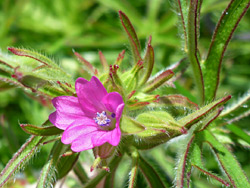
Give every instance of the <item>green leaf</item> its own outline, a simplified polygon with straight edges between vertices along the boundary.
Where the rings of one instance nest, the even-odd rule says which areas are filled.
[[[226,125],[226,126],[232,133],[236,135],[241,139],[245,141],[249,144],[250,144],[250,136],[240,128],[234,124],[228,124],[230,125]]]
[[[26,133],[39,136],[50,136],[59,134],[63,132],[63,130],[59,129],[58,128],[54,126],[44,127],[39,127],[34,125],[28,124],[20,124],[21,127]]]
[[[201,69],[200,62],[198,54],[198,46],[199,26],[201,0],[191,0],[190,2],[188,18],[188,26],[187,30],[188,44],[187,43],[188,51],[188,56],[191,63],[191,66],[193,70],[194,76],[195,81],[198,89],[198,92],[200,96],[200,103],[203,104],[204,102],[204,88],[203,75]]]
[[[192,162],[192,167],[196,168],[197,169],[201,172],[207,176],[208,176],[218,181],[226,186],[229,186],[229,183],[224,180],[216,174],[205,169],[204,165],[203,164],[202,158],[206,157],[204,156],[202,156],[201,149],[202,145],[201,143],[202,141],[197,137],[196,137],[193,144],[192,149],[192,151],[190,153],[190,158]]]
[[[140,42],[137,36],[133,26],[132,25],[128,17],[121,11],[119,11],[119,14],[122,25],[126,32],[128,36],[130,44],[132,49],[132,53],[134,58],[134,63],[137,63],[140,59],[141,61],[140,50],[141,52]]]
[[[64,145],[60,142],[62,141],[58,141],[54,144],[49,156],[48,162],[44,165],[39,177],[37,184],[37,188],[41,188],[48,187],[55,184],[56,179],[57,167],[57,163],[64,147],[63,147]]]
[[[205,93],[205,97],[206,101],[212,101],[216,96],[216,92],[218,87],[221,65],[224,54],[231,39],[233,34],[237,27],[240,21],[247,11],[250,5],[250,0],[231,0],[228,6],[224,11],[217,25],[214,33],[212,39],[209,50],[203,69],[204,73]]]
[[[85,184],[89,179],[87,174],[83,168],[81,163],[78,161],[80,160],[78,160],[73,168],[73,170],[75,174],[78,178],[79,181],[83,184]]]
[[[23,145],[14,155],[10,161],[8,163],[3,170],[0,175],[0,187],[2,187],[9,179],[9,178],[21,169],[23,169],[28,161],[38,152],[42,142],[46,139],[45,138],[40,136],[31,136],[29,140],[25,143]]]
[[[60,157],[58,162],[57,169],[58,174],[57,175],[57,179],[60,179],[67,175],[70,171],[71,170],[72,170],[77,161],[79,157],[80,153],[74,153],[68,156],[62,156]]]
[[[140,156],[138,160],[140,170],[141,170],[143,174],[146,178],[147,181],[150,186],[150,187],[155,188],[165,188],[164,184],[161,179],[160,177],[153,167],[146,161]]]
[[[210,112],[216,109],[221,106],[231,98],[231,96],[228,96],[213,102],[207,105],[192,113],[179,120],[178,119],[178,123],[182,125],[184,127],[189,128],[194,124],[202,119]]]
[[[240,165],[232,153],[222,144],[209,132],[208,131],[204,131],[199,133],[199,137],[205,141],[210,147],[214,154],[221,168],[225,173],[229,179],[231,183],[232,186],[236,188],[250,187],[250,183]]]

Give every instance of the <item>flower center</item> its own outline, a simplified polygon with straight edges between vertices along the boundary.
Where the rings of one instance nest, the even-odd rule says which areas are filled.
[[[109,119],[106,112],[104,111],[100,112],[102,113],[97,112],[96,115],[96,117],[92,119],[94,119],[96,121],[94,122],[100,126],[109,126],[111,122],[111,119]],[[113,112],[110,116],[113,118],[115,118],[115,114]]]

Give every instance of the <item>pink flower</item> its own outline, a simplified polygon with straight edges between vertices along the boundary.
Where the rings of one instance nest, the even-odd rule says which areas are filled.
[[[89,82],[83,78],[78,78],[75,83],[75,86],[77,97],[69,96],[60,96],[53,99],[52,102],[57,111],[50,114],[49,119],[57,128],[64,130],[61,140],[63,144],[71,144],[72,151],[77,152],[94,148],[94,147],[103,145],[106,142],[114,146],[118,145],[120,141],[121,133],[119,125],[124,105],[122,97],[119,93],[115,92],[108,93],[102,84],[94,75]]]

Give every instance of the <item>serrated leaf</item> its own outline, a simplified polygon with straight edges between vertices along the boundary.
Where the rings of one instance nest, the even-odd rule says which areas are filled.
[[[232,186],[236,188],[246,187],[250,187],[250,183],[244,172],[240,166],[240,165],[236,159],[230,151],[214,137],[211,133],[207,131],[204,131],[199,133],[199,137],[205,141],[206,144],[207,142],[213,152],[221,168],[225,173],[229,179],[231,183]]]
[[[131,46],[134,59],[134,63],[137,63],[140,59],[141,61],[140,50],[141,52],[140,42],[137,36],[133,26],[132,25],[130,21],[126,15],[121,11],[119,11],[119,14],[121,22],[128,36],[129,41]]]
[[[207,57],[203,67],[204,77],[205,89],[205,93],[206,101],[212,101],[216,96],[216,92],[218,87],[221,65],[222,60],[227,47],[230,40],[231,40],[232,36],[240,21],[247,11],[250,5],[249,0],[231,0],[228,6],[224,11],[217,25],[214,33],[212,39]]]
[[[9,178],[25,166],[26,163],[38,152],[42,142],[46,139],[45,138],[40,136],[31,136],[29,140],[19,149],[17,153],[15,153],[11,160],[8,163],[3,170],[0,175],[0,187],[2,187],[9,179]]]
[[[189,128],[194,124],[199,121],[203,118],[210,112],[216,109],[221,106],[231,98],[231,96],[228,96],[213,102],[207,105],[192,113],[179,120],[178,119],[178,123],[182,125],[184,127]]]
[[[63,130],[59,129],[58,128],[54,126],[44,127],[39,127],[34,125],[28,124],[22,124],[20,125],[21,127],[26,133],[39,136],[50,136],[59,134],[63,132]]]

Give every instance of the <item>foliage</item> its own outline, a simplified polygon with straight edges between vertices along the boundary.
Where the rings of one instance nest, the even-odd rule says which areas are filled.
[[[67,178],[66,184],[70,184],[70,173],[72,169],[80,181],[73,181],[74,186],[94,187],[98,185],[105,187],[139,187],[143,186],[156,187],[218,187],[222,185],[236,187],[250,187],[247,155],[250,144],[250,137],[247,131],[247,121],[238,121],[249,115],[249,85],[248,81],[249,67],[245,62],[249,61],[249,43],[242,41],[250,23],[247,11],[250,5],[250,0],[228,1],[172,0],[168,3],[161,0],[149,0],[146,8],[143,1],[113,1],[109,0],[97,1],[88,0],[66,1],[21,1],[7,0],[0,4],[2,10],[0,16],[1,27],[0,32],[1,46],[24,46],[28,44],[33,48],[42,49],[49,53],[64,54],[64,59],[60,64],[53,59],[33,50],[13,47],[7,49],[12,53],[0,52],[0,70],[1,108],[1,133],[5,145],[0,152],[1,167],[0,186],[6,184],[11,177],[22,170],[37,154],[42,159],[34,162],[37,166],[25,168],[25,173],[30,184],[36,179],[31,172],[41,170],[36,187],[52,187],[59,179]],[[75,96],[74,80],[80,76],[88,79],[93,75],[98,76],[108,91],[117,91],[124,97],[125,107],[120,126],[123,135],[120,143],[112,157],[99,161],[98,157],[89,161],[89,152],[73,153],[67,145],[63,145],[60,141],[62,131],[58,129],[47,120],[51,105],[51,99],[57,96],[67,95]],[[83,56],[79,53],[72,50],[79,62],[66,58],[71,48],[77,48],[77,51],[90,51]],[[89,173],[83,166],[102,168],[95,171],[95,177],[90,178]],[[129,52],[122,51],[127,38],[130,45]],[[92,55],[91,50],[101,48],[98,61],[97,55]],[[15,118],[21,120],[20,129],[14,128]],[[20,143],[27,138],[21,129],[32,136],[20,147]],[[248,91],[241,97],[237,97],[238,92]],[[121,24],[116,22],[118,9]],[[213,184],[208,183],[205,176],[213,180]],[[21,109],[13,110],[13,106],[20,106]],[[85,57],[94,58],[90,63]],[[176,21],[180,37],[176,36],[177,30]],[[10,103],[13,97],[16,103]],[[124,28],[124,33],[121,32],[120,27]],[[145,48],[143,55],[141,48]],[[219,15],[224,7],[223,14]],[[131,54],[131,59],[127,53]]]

